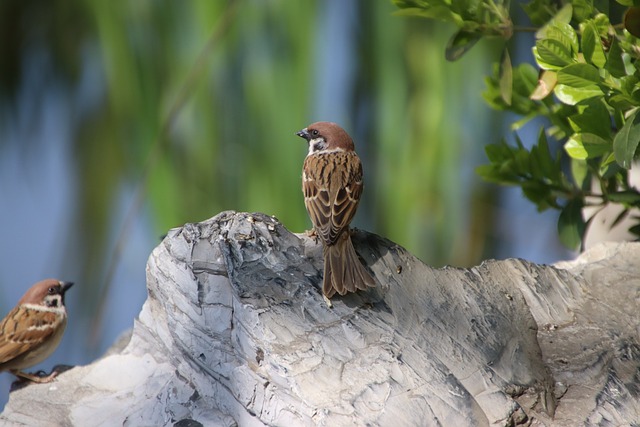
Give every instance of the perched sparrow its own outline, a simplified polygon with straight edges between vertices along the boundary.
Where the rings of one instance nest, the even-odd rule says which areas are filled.
[[[41,377],[20,371],[35,365],[41,362],[51,355],[61,341],[67,322],[67,316],[64,304],[64,294],[74,283],[48,279],[34,284],[20,300],[15,308],[0,322],[0,371],[9,371],[18,376],[40,383],[49,382],[57,375],[56,371],[46,377]]]
[[[349,225],[356,211],[363,189],[361,162],[354,150],[354,143],[348,134],[337,124],[328,122],[319,122],[310,125],[296,134],[308,141],[308,153],[304,161],[302,186],[306,208],[313,224],[316,235],[322,242],[324,262],[323,294],[330,299],[336,292],[341,295],[375,286],[374,280],[361,263],[352,244]]]

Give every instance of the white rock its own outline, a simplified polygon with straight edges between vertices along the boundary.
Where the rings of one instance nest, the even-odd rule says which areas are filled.
[[[151,255],[147,268],[148,297],[127,345],[90,365],[63,372],[52,385],[30,385],[12,393],[0,421],[9,425],[55,425],[100,426],[123,425],[230,426],[473,425],[628,425],[640,419],[640,315],[640,245],[636,243],[605,244],[595,247],[575,261],[546,267],[519,260],[489,261],[471,269],[431,269],[394,243],[365,232],[354,233],[356,247],[379,282],[376,289],[334,299],[330,310],[321,297],[321,250],[310,238],[289,233],[278,221],[266,215],[224,212],[210,220],[171,231]]]

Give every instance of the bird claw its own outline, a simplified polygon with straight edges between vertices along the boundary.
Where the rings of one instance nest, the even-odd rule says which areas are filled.
[[[325,300],[325,304],[326,302],[328,308],[333,308],[333,306],[330,299],[325,295],[323,293],[323,299]]]
[[[317,244],[318,242],[319,237],[315,229],[316,228],[314,228],[310,230],[306,230],[305,233],[307,237],[314,239],[314,243]]]
[[[12,373],[21,379],[29,380],[29,381],[37,383],[47,383],[53,381],[57,377],[58,373],[55,369],[52,373],[46,376],[42,376],[38,375],[40,373],[44,371],[40,371],[35,374],[31,374],[13,369]]]

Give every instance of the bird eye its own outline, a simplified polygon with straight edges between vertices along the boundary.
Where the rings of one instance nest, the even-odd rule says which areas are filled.
[[[56,291],[55,287],[52,287],[48,288],[48,293],[49,295],[53,295],[57,292]]]
[[[319,135],[319,131],[317,129],[313,129],[311,132],[312,136],[317,136]]]

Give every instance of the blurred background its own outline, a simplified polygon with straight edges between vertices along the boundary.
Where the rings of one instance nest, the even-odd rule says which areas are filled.
[[[444,61],[444,48],[454,28],[429,21],[394,16],[395,6],[388,0],[324,0],[297,2],[280,0],[192,1],[4,0],[0,4],[0,310],[3,317],[33,283],[48,276],[77,282],[67,295],[70,323],[60,349],[38,368],[49,370],[57,363],[85,365],[103,353],[121,333],[131,327],[145,299],[145,262],[168,229],[204,220],[224,210],[259,211],[275,216],[295,233],[310,228],[301,193],[301,167],[308,148],[294,133],[314,121],[338,121],[353,136],[365,170],[365,191],[354,225],[387,237],[410,250],[430,266],[472,266],[488,258],[518,257],[545,264],[573,256],[558,244],[555,212],[537,213],[515,188],[500,188],[480,181],[473,169],[486,161],[483,146],[510,134],[508,124],[516,118],[497,114],[483,102],[484,79],[502,50],[503,41],[483,41],[455,64]],[[4,405],[13,376],[0,374],[0,403]],[[521,130],[538,134],[538,124]],[[526,61],[531,59],[530,50],[520,50]]]

